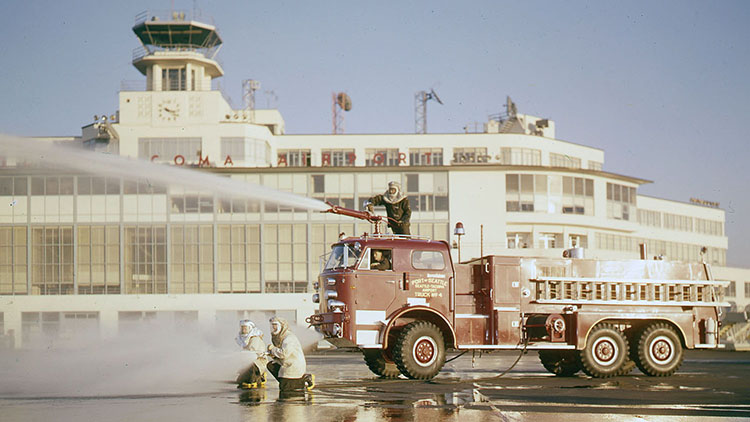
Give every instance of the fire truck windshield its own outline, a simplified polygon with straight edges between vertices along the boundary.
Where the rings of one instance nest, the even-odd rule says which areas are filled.
[[[340,244],[334,246],[325,267],[325,270],[340,268],[344,268],[353,267],[359,259],[361,252],[361,247],[357,248],[358,244]]]

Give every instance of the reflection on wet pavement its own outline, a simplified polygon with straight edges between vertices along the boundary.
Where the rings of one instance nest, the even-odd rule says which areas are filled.
[[[448,421],[521,421],[528,420],[583,421],[646,420],[650,421],[703,420],[709,417],[750,418],[750,388],[745,381],[750,374],[750,354],[734,356],[732,361],[720,354],[695,362],[686,359],[684,372],[668,378],[645,377],[639,371],[627,376],[601,380],[580,376],[565,378],[554,377],[544,371],[535,356],[526,356],[515,369],[502,378],[496,378],[517,356],[508,352],[483,357],[473,369],[470,360],[451,362],[439,376],[431,381],[377,379],[368,370],[357,353],[340,353],[309,356],[308,367],[317,375],[318,385],[312,392],[281,394],[275,382],[269,380],[266,389],[238,390],[233,385],[220,381],[206,382],[204,392],[192,394],[148,393],[127,396],[47,397],[30,397],[0,398],[0,414],[3,420],[22,421],[75,421],[102,420],[132,422],[136,420],[181,421],[205,420],[240,421],[399,421],[422,420],[433,422]]]

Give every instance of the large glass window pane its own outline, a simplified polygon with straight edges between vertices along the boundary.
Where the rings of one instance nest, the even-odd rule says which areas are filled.
[[[74,177],[61,177],[60,180],[59,193],[62,195],[72,195],[74,192]]]
[[[563,194],[566,195],[572,195],[573,193],[573,178],[564,176],[563,179]]]
[[[13,195],[14,187],[13,182],[13,178],[11,177],[0,177],[0,195],[9,196]]]
[[[509,174],[507,175],[506,176],[506,192],[518,192],[519,190],[519,175],[515,174]]]
[[[13,178],[14,182],[14,195],[19,196],[27,195],[28,190],[27,187],[27,177],[15,177]]]
[[[521,192],[528,193],[534,192],[533,191],[533,180],[534,176],[525,174],[521,176]]]

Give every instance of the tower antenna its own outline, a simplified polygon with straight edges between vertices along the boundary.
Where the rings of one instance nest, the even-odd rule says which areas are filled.
[[[425,91],[420,91],[415,94],[415,133],[419,134],[423,134],[427,133],[427,101],[435,99],[439,104],[443,105],[443,103],[438,96],[434,89],[431,89],[429,93]]]
[[[245,108],[250,122],[253,123],[256,121],[255,116],[255,110],[256,106],[255,97],[255,93],[260,87],[260,82],[256,80],[248,79],[243,81],[243,99]]]

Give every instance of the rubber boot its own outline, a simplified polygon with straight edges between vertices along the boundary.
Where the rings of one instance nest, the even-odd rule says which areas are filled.
[[[315,385],[315,376],[312,374],[305,374],[303,377],[306,389],[309,391],[313,389]]]

